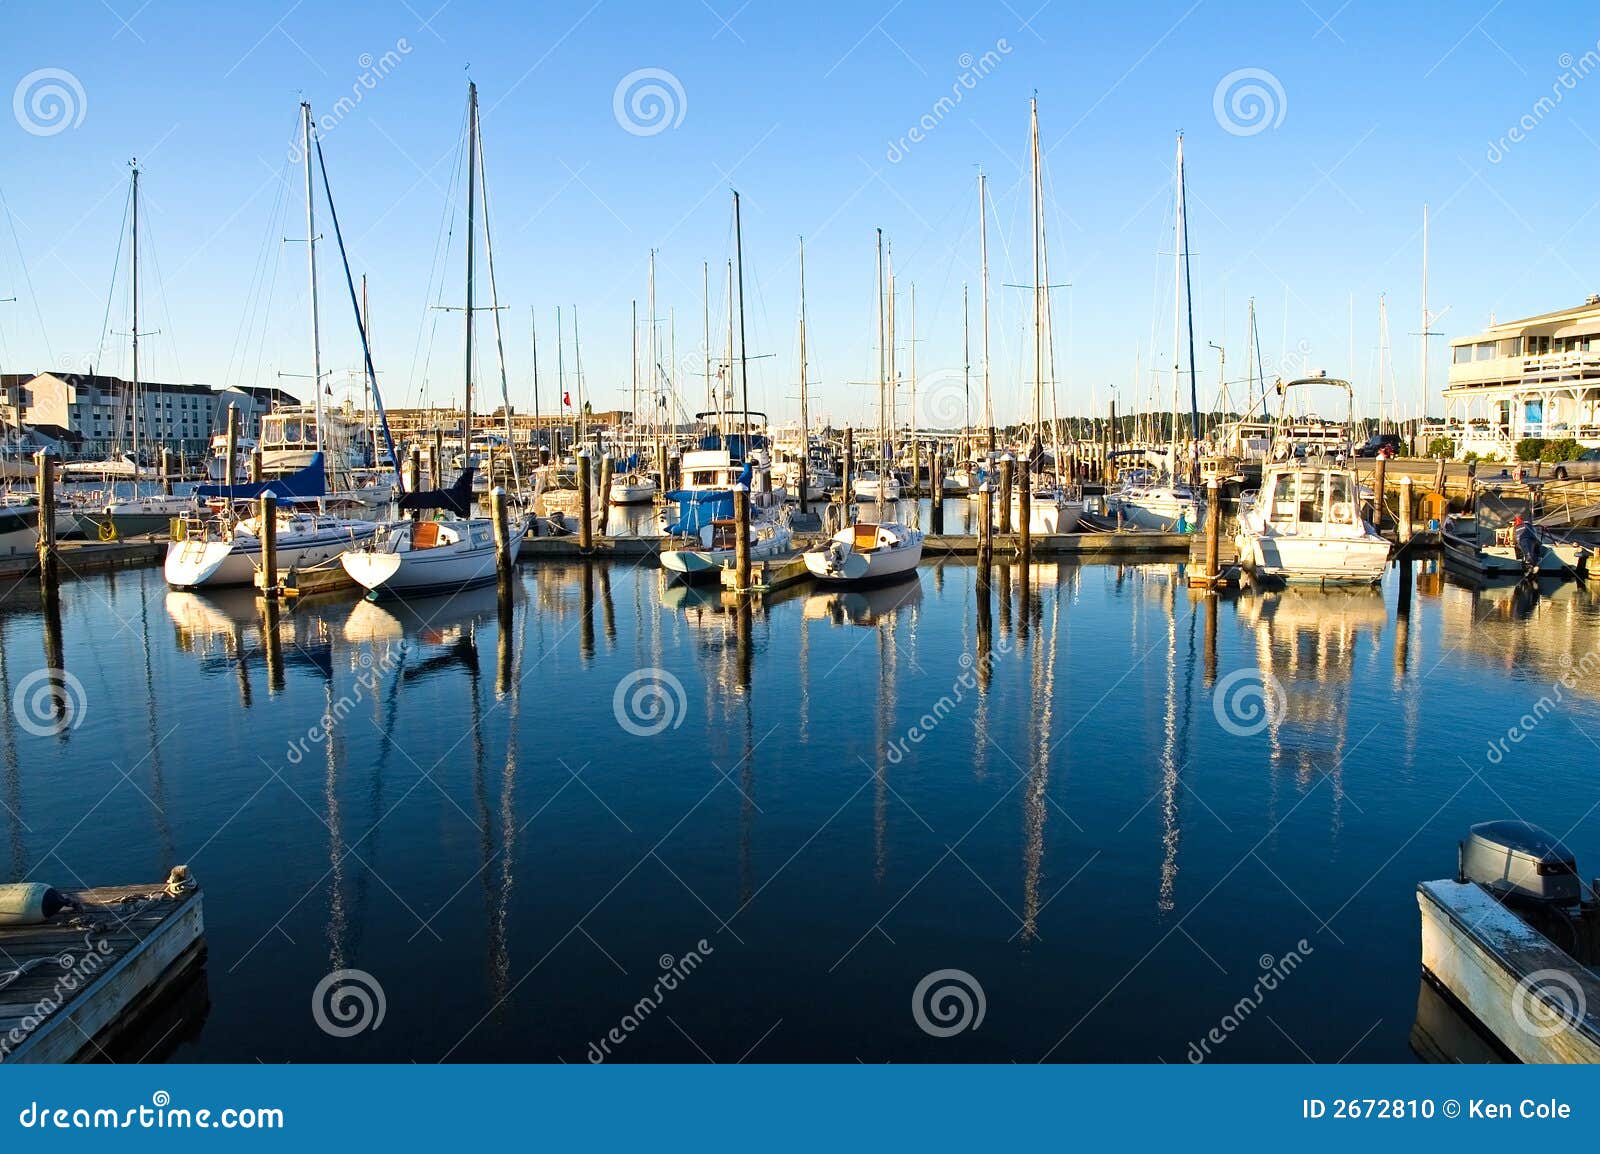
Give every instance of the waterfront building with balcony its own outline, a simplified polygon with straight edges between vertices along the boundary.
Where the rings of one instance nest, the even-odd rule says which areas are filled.
[[[1449,432],[1458,440],[1458,452],[1494,453],[1507,460],[1516,442],[1524,438],[1575,439],[1589,447],[1600,446],[1600,295],[1591,295],[1582,306],[1492,325],[1481,333],[1452,339],[1446,399]]]

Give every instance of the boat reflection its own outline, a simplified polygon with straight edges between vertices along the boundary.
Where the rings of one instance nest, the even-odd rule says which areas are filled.
[[[1422,1061],[1432,1063],[1495,1064],[1512,1062],[1516,1059],[1466,1011],[1424,974],[1420,979],[1416,1013],[1409,1039],[1411,1049]]]
[[[924,592],[920,577],[913,573],[912,580],[869,589],[835,590],[815,590],[806,597],[804,604],[804,619],[809,620],[827,620],[836,625],[875,626],[882,622],[893,621],[902,610],[913,610],[922,604]]]
[[[165,610],[174,625],[177,651],[197,657],[205,673],[235,672],[239,676],[241,701],[247,708],[251,703],[250,666],[266,662],[274,691],[280,687],[281,668],[309,668],[325,679],[332,676],[331,615],[343,611],[343,603],[296,607],[293,611],[281,609],[274,603],[259,603],[252,590],[222,589],[206,593],[170,590],[165,595]]]

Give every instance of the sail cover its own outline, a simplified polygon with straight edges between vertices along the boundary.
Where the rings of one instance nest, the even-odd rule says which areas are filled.
[[[450,488],[412,492],[402,495],[397,502],[401,511],[441,509],[463,518],[470,516],[474,468],[467,467]]]
[[[199,485],[194,492],[199,499],[253,500],[269,493],[282,501],[313,500],[326,495],[326,480],[322,453],[317,452],[306,467],[296,472],[264,481],[232,485]]]

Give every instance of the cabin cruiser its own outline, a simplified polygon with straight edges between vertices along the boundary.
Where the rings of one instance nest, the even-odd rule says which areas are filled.
[[[842,529],[824,544],[804,553],[806,567],[817,580],[830,583],[863,583],[898,577],[915,570],[921,559],[924,536],[922,532],[897,522],[858,522]]]
[[[1446,515],[1440,527],[1447,565],[1474,578],[1576,575],[1586,575],[1589,548],[1579,543],[1560,540],[1535,524],[1532,498],[1509,494],[1495,489],[1482,489],[1475,494],[1473,512]]]
[[[1139,469],[1125,474],[1121,486],[1105,498],[1106,515],[1126,525],[1142,529],[1160,531],[1191,531],[1198,526],[1203,512],[1203,501],[1190,486],[1167,478],[1158,479],[1149,470]]]
[[[1372,584],[1380,580],[1390,552],[1390,543],[1360,516],[1358,484],[1352,470],[1336,466],[1280,464],[1266,468],[1260,493],[1249,499],[1242,497],[1236,539],[1241,563],[1259,577],[1281,582],[1331,584]]]
[[[722,497],[730,499],[735,486],[742,485],[751,492],[752,520],[772,516],[788,497],[784,488],[774,486],[770,453],[765,436],[754,433],[723,433],[715,429],[702,436],[695,447],[681,454],[679,487],[665,495],[675,504],[664,506],[659,515],[659,527],[664,535],[695,534],[718,515],[731,515],[731,503],[726,514],[693,509],[700,504],[722,508]],[[705,413],[696,413],[696,420],[718,417],[733,421],[739,414]]]

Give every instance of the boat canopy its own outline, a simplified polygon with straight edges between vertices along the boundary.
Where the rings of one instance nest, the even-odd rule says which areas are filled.
[[[678,506],[678,516],[676,522],[668,526],[668,532],[673,535],[696,534],[714,521],[731,519],[734,515],[734,493],[730,490],[719,489],[715,490],[676,490],[668,493],[667,498],[676,502]]]
[[[467,466],[450,488],[420,491],[404,494],[398,500],[399,511],[442,509],[466,519],[470,514],[474,469]]]
[[[270,493],[281,501],[297,501],[314,500],[326,495],[326,478],[323,453],[317,452],[306,467],[293,473],[262,481],[231,485],[198,485],[194,493],[201,499],[253,500]]]

